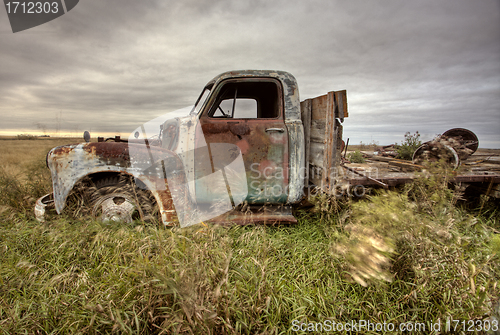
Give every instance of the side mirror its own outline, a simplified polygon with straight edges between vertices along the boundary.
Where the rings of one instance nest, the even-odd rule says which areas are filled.
[[[86,143],[90,142],[90,137],[91,139],[90,133],[87,131],[85,131],[83,135],[85,142],[88,142]]]

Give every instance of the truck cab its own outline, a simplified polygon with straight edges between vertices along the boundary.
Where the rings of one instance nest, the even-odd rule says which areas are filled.
[[[128,140],[119,139],[62,146],[52,149],[47,156],[47,164],[51,171],[54,193],[38,200],[36,209],[37,217],[42,220],[46,205],[53,201],[56,212],[62,213],[70,194],[82,189],[92,189],[91,199],[82,205],[90,207],[93,217],[106,221],[129,221],[144,216],[143,202],[149,198],[150,207],[157,207],[162,224],[186,226],[204,221],[224,223],[285,222],[296,222],[290,207],[302,200],[309,173],[309,151],[319,149],[305,137],[298,86],[295,77],[283,71],[246,70],[225,72],[208,82],[188,115],[164,119],[146,123],[135,130]],[[309,124],[314,131],[325,133],[317,136],[324,146],[311,162],[317,164],[329,163],[321,158],[321,151],[328,151],[330,167],[335,156],[331,151],[337,149],[337,140],[326,144],[325,134],[334,134],[327,127],[336,127],[335,116],[325,112],[315,115],[309,107]],[[333,114],[334,96],[325,95],[325,108],[330,108]],[[120,184],[131,184],[136,184],[120,188]]]

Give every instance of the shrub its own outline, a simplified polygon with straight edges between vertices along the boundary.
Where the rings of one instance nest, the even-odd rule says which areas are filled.
[[[365,159],[363,158],[362,153],[358,150],[354,151],[356,152],[351,152],[348,157],[349,157],[349,161],[353,163],[365,163]]]
[[[18,140],[37,140],[38,138],[37,136],[28,134],[18,134],[17,137]]]
[[[416,150],[422,143],[420,140],[420,135],[418,131],[414,134],[409,133],[411,132],[406,132],[404,136],[405,139],[401,145],[395,144],[395,149],[398,154],[396,158],[407,160],[412,160],[413,154]]]
[[[447,310],[459,310],[468,303],[475,308],[461,313],[468,318],[478,317],[478,315],[491,313],[490,307],[498,295],[498,288],[493,284],[498,277],[500,265],[498,256],[499,240],[494,234],[492,227],[455,206],[460,195],[448,188],[449,174],[435,172],[408,185],[403,193],[385,191],[375,196],[370,197],[370,201],[363,201],[351,204],[350,219],[345,227],[348,238],[335,245],[334,250],[343,254],[348,262],[348,271],[354,280],[363,286],[378,285],[381,281],[392,282],[391,287],[400,289],[409,285],[419,288],[426,287],[425,297],[420,289],[414,289],[404,297],[406,308],[411,310],[418,305],[428,307],[428,312],[438,317],[444,317]]]

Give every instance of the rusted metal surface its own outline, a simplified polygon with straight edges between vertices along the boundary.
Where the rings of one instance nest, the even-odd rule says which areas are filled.
[[[225,73],[215,78],[207,86],[211,91],[199,114],[180,118],[164,123],[160,139],[155,144],[163,144],[163,148],[153,146],[147,140],[135,139],[123,140],[119,138],[100,139],[99,143],[88,143],[55,148],[48,154],[48,164],[51,170],[53,182],[55,208],[59,214],[64,207],[66,199],[75,184],[87,176],[94,176],[100,173],[114,173],[127,174],[137,177],[151,191],[159,206],[164,223],[175,221],[177,215],[188,216],[190,206],[185,207],[183,212],[176,211],[171,191],[174,191],[184,204],[197,204],[202,194],[197,177],[206,172],[201,170],[196,155],[205,150],[212,150],[216,144],[227,143],[236,145],[243,155],[251,192],[245,200],[262,205],[269,203],[291,203],[299,201],[302,196],[304,177],[302,173],[304,166],[304,135],[300,117],[300,104],[296,79],[288,73],[279,71],[234,71]],[[250,80],[265,82],[275,79],[278,89],[279,115],[274,119],[270,118],[246,120],[230,120],[202,119],[219,94],[218,87],[223,85],[227,79],[244,82]],[[157,161],[161,161],[170,154],[179,160],[178,167],[180,182],[176,182],[175,178],[168,180]],[[226,154],[209,152],[212,165]],[[131,162],[129,149],[134,149],[134,161]],[[165,186],[168,182],[178,189],[173,190]],[[144,148],[129,147],[135,143]],[[194,182],[182,184],[182,180]],[[204,192],[209,196],[211,189]]]
[[[210,118],[205,114],[200,117],[200,122],[207,146],[217,143],[228,143],[235,144],[241,151],[247,172],[248,196],[246,200],[251,203],[259,204],[274,203],[284,203],[287,199],[288,179],[288,132],[282,119],[245,119],[231,120]],[[283,132],[265,132],[269,128],[276,128],[283,129]]]
[[[455,150],[459,153],[461,159],[465,159],[474,153],[478,149],[479,143],[478,139],[475,133],[467,129],[461,128],[454,128],[449,130],[448,130],[441,135],[442,138],[452,139],[458,143],[458,145],[454,145]]]
[[[292,215],[292,206],[262,206],[254,207],[250,206],[242,210],[240,209],[236,209],[212,219],[206,221],[214,224],[225,225],[230,225],[235,224],[240,225],[263,224],[269,225],[286,223],[289,224],[297,223],[297,219]]]
[[[159,206],[163,222],[168,225],[174,220],[168,211],[173,209],[170,193],[166,187],[161,166],[152,164],[153,168],[145,171],[136,166],[132,168],[129,153],[129,144],[122,142],[104,142],[100,143],[88,143],[56,147],[48,153],[48,165],[51,171],[55,209],[59,214],[64,208],[67,197],[77,182],[87,176],[111,172],[131,175],[141,180],[153,194]],[[150,165],[151,150],[159,157],[169,157],[172,161],[177,162],[177,167],[182,171],[181,164],[175,154],[159,147],[150,147],[149,151],[141,148],[137,151],[143,154],[135,157],[135,159],[141,160]],[[185,178],[182,174],[177,178]]]
[[[241,151],[247,173],[247,177],[249,194],[246,201],[257,204],[295,202],[301,197],[304,181],[301,177],[300,170],[304,164],[303,141],[304,143],[303,130],[298,111],[299,99],[296,81],[289,73],[277,71],[234,71],[225,73],[213,79],[207,86],[213,86],[212,92],[207,103],[200,112],[199,118],[204,140],[209,147],[216,143],[230,143],[236,145]],[[277,89],[276,102],[272,104],[274,112],[269,115],[245,118],[237,117],[232,118],[216,117],[219,105],[228,88],[239,90],[240,97],[258,100],[258,111],[263,111],[265,103],[268,99],[271,91]],[[250,89],[253,85],[271,85],[272,89],[259,93]],[[198,139],[196,147],[202,147]],[[228,101],[230,96],[225,97]]]
[[[208,83],[197,104],[188,116],[172,118],[149,132],[159,131],[155,138],[149,136],[144,123],[127,141],[117,137],[92,143],[63,146],[52,149],[48,156],[48,165],[51,170],[53,185],[53,200],[48,195],[39,199],[35,207],[36,219],[43,220],[46,207],[53,203],[58,214],[62,211],[69,193],[77,183],[86,177],[112,173],[134,176],[156,199],[163,223],[169,225],[179,221],[181,226],[206,221],[221,224],[239,224],[296,222],[289,205],[301,201],[306,180],[330,193],[343,186],[373,185],[386,188],[414,181],[417,175],[410,173],[393,173],[394,169],[423,169],[423,166],[388,159],[387,170],[392,172],[374,176],[363,173],[355,168],[345,167],[350,176],[340,173],[343,147],[341,122],[348,116],[346,91],[332,91],[324,95],[300,103],[297,82],[291,74],[280,71],[262,71],[246,70],[223,73]],[[444,157],[457,167],[477,149],[478,141],[474,133],[462,128],[455,128],[446,132],[435,141],[426,143],[417,152],[415,162],[434,160]],[[468,171],[449,180],[458,183],[489,183],[488,193],[499,194],[500,175],[481,171]],[[103,198],[101,207],[105,217],[130,221],[132,198],[122,206],[117,206]],[[235,115],[236,102],[244,104],[244,99],[255,103],[255,115],[245,114]],[[221,108],[222,103],[233,99],[231,110]],[[239,159],[244,172],[238,170]],[[229,196],[230,201],[222,201]]]
[[[214,85],[215,88],[219,83],[227,79],[248,78],[274,78],[281,82],[283,89],[285,119],[288,121],[300,121],[301,117],[300,110],[300,103],[299,92],[297,82],[294,76],[287,72],[270,70],[243,70],[239,71],[231,71],[220,74],[211,80],[206,86]]]
[[[305,153],[304,162],[305,173],[307,176],[308,172],[310,163],[311,141],[311,123],[312,103],[312,99],[308,99],[301,102],[301,118],[303,126],[304,136],[304,155]]]
[[[306,175],[306,168],[305,170],[306,162],[305,157],[306,157],[304,145],[305,140],[304,129],[301,123],[296,121],[292,122],[285,121],[289,136],[288,138],[289,150],[288,168],[289,172],[288,185],[288,195],[287,204],[294,204],[300,201],[304,196],[303,192]]]
[[[53,195],[54,194],[50,193],[40,198],[36,201],[34,212],[35,212],[35,217],[38,221],[42,223],[45,222],[45,216],[46,208],[49,206],[54,204]]]
[[[435,162],[443,159],[456,169],[461,164],[461,160],[465,160],[477,150],[479,143],[476,135],[469,130],[461,128],[453,128],[434,139],[421,145],[414,153],[413,158],[413,163],[422,164],[426,162]]]

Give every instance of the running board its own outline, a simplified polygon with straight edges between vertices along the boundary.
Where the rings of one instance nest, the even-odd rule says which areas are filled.
[[[212,219],[205,221],[212,223],[222,225],[242,225],[263,224],[268,225],[297,223],[297,219],[292,214],[292,206],[249,206],[243,209],[234,209],[224,214]]]

